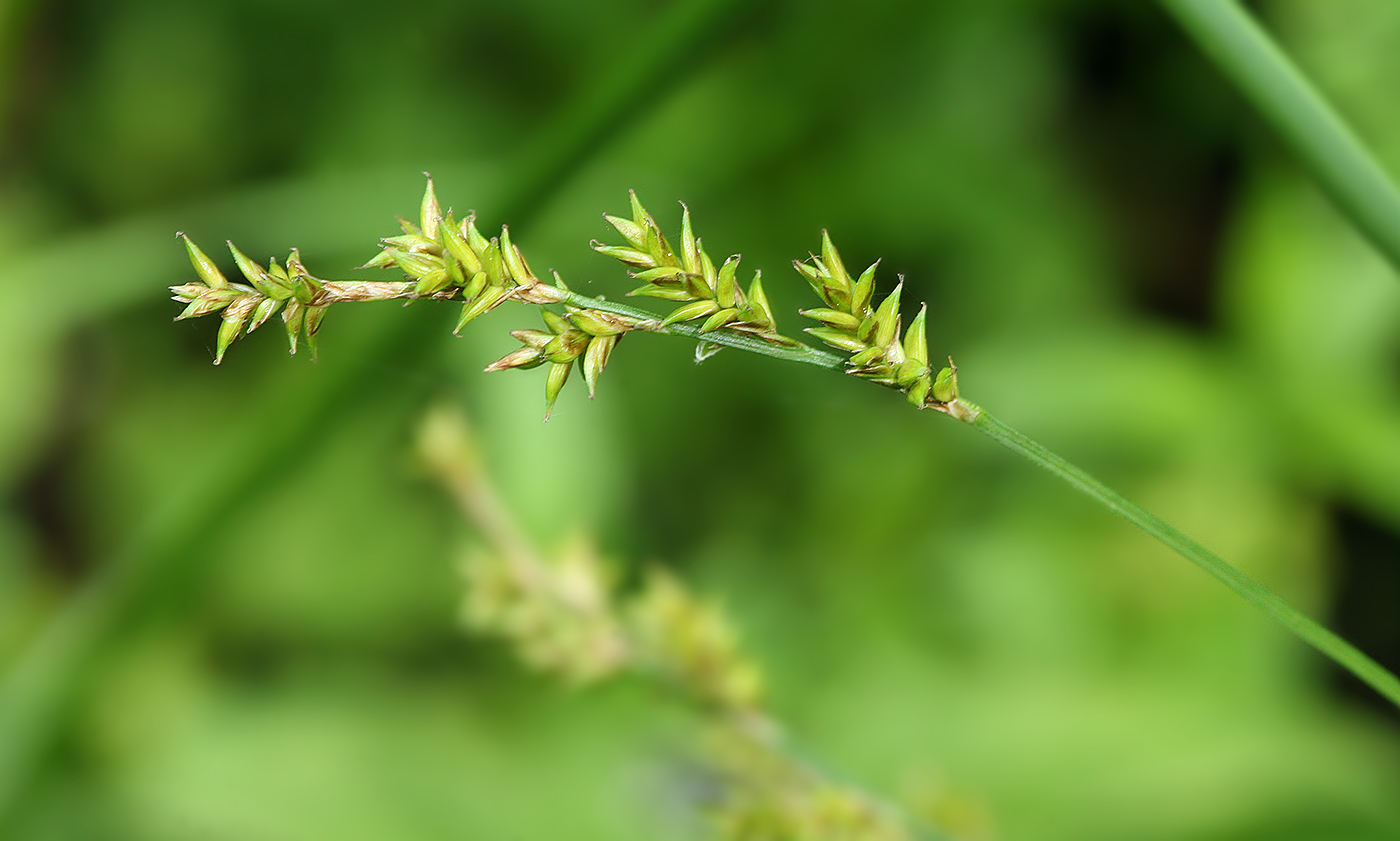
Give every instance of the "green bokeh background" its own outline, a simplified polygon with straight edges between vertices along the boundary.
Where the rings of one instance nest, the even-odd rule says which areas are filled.
[[[214,321],[179,322],[163,287],[190,277],[176,229],[213,248],[227,237],[258,258],[299,245],[313,273],[346,278],[415,207],[428,170],[444,202],[511,229],[536,269],[555,268],[583,293],[620,295],[627,279],[586,247],[635,187],[668,227],[686,200],[711,251],[761,268],[781,326],[796,332],[806,287],[788,267],[829,227],[850,266],[881,258],[885,283],[906,276],[905,301],[928,301],[931,351],[956,356],[965,394],[1173,522],[1395,668],[1400,668],[1400,283],[1315,191],[1242,102],[1155,4],[1084,0],[913,2],[326,2],[322,0],[13,0],[0,7],[0,483],[0,837],[23,841],[704,838],[686,748],[694,720],[643,686],[563,689],[460,628],[458,558],[472,534],[411,458],[413,426],[435,400],[470,412],[503,492],[542,544],[586,531],[626,570],[661,561],[725,606],[768,671],[775,709],[807,751],[868,787],[918,804],[951,804],[1007,839],[1392,839],[1400,836],[1400,729],[1396,714],[1197,570],[972,431],[860,382],[728,351],[696,368],[686,342],[639,335],[619,348],[592,404],[575,384],[543,425],[541,373],[479,374],[535,317],[506,307],[451,339],[451,311],[381,305],[333,309],[314,365],[267,332],[241,341],[213,368]],[[1375,0],[1257,3],[1266,23],[1394,171],[1400,171],[1400,114],[1394,107],[1400,6]]]

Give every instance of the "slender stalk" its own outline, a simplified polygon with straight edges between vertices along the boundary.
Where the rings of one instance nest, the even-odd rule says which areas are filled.
[[[1127,499],[1063,458],[982,410],[971,423],[978,430],[1054,474],[1215,577],[1270,618],[1356,676],[1400,708],[1400,679],[1362,652],[1300,611],[1253,579],[1142,507]]]
[[[1399,272],[1400,268],[1400,196],[1390,178],[1343,120],[1238,2],[1231,0],[1162,0],[1163,4],[1221,70],[1260,111],[1335,204]]]
[[[653,331],[680,336],[783,360],[813,365],[831,370],[842,371],[846,369],[846,358],[794,341],[781,345],[764,341],[742,332],[727,329],[703,333],[694,324],[674,323],[663,328],[659,327]],[[599,310],[643,321],[656,321],[656,314],[600,298],[591,298],[570,292],[561,299],[564,303],[583,308]]]
[[[1400,707],[1400,681],[1379,664],[1204,547],[1038,443],[998,421],[975,404],[957,397],[955,375],[951,383],[951,397],[936,398],[920,404],[968,423],[999,442],[1029,458],[1149,534],[1174,551],[1201,567],[1285,628],[1358,677]],[[521,300],[533,303],[564,303],[583,310],[599,310],[629,319],[638,331],[668,333],[783,360],[859,374],[848,359],[769,332],[764,339],[742,330],[725,328],[703,333],[693,322],[665,325],[650,312],[603,299],[583,296],[558,287],[540,283],[517,290]],[[414,283],[323,282],[322,291],[328,300],[357,301],[417,297]],[[456,292],[446,290],[432,297],[450,300]]]
[[[688,323],[676,323],[662,327],[655,313],[601,298],[589,297],[541,283],[536,288],[541,296],[579,308],[603,311],[636,320],[644,325],[643,331],[675,335],[784,360],[840,371],[847,370],[845,358],[790,339],[784,339],[782,344],[766,341],[744,332],[730,329],[702,332],[698,326]],[[322,281],[322,295],[316,301],[324,304],[395,300],[419,300],[425,298],[441,300],[459,300],[459,289],[451,288],[426,297],[418,295],[413,281]]]

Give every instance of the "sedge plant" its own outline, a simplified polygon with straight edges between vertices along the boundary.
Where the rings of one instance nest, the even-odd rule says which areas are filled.
[[[610,243],[592,242],[593,249],[620,262],[636,285],[626,295],[666,302],[662,312],[576,294],[556,272],[547,280],[536,275],[506,228],[490,239],[479,230],[472,215],[460,220],[440,204],[431,177],[423,194],[417,223],[400,218],[401,233],[382,239],[379,251],[364,267],[398,270],[402,281],[327,281],[309,273],[295,249],[284,263],[259,264],[228,244],[244,283],[230,282],[211,258],[181,234],[198,279],[170,289],[185,307],[177,319],[220,313],[216,365],[235,339],[257,329],[279,313],[292,354],[304,342],[313,351],[328,308],[337,303],[380,300],[456,302],[460,307],[458,333],[483,314],[506,304],[534,307],[542,324],[510,333],[521,346],[485,367],[486,372],[544,368],[545,420],[574,371],[579,371],[592,398],[612,354],[629,333],[657,333],[697,340],[697,359],[728,348],[828,369],[901,392],[914,409],[933,411],[968,425],[1047,470],[1206,571],[1279,624],[1400,707],[1400,680],[1377,662],[1197,542],[1032,439],[1005,424],[961,393],[956,365],[931,363],[926,332],[927,307],[922,305],[906,325],[901,308],[902,283],[882,295],[876,287],[877,261],[856,275],[847,269],[826,231],[815,254],[792,265],[814,293],[814,306],[798,313],[812,323],[804,331],[830,348],[819,349],[780,332],[759,272],[743,283],[738,255],[716,262],[695,233],[689,209],[683,206],[679,240],[674,245],[633,192],[628,216],[604,215],[619,239]]]
[[[615,568],[604,561],[588,539],[573,537],[557,552],[543,551],[525,535],[494,488],[465,417],[455,409],[440,407],[427,413],[417,435],[418,458],[449,494],[481,540],[465,557],[461,568],[467,585],[462,617],[470,630],[502,640],[532,669],[575,685],[630,678],[694,712],[702,735],[696,769],[709,783],[699,801],[719,837],[731,839],[905,841],[984,837],[978,806],[941,791],[914,807],[897,804],[839,778],[798,751],[767,702],[762,671],[721,607],[694,594],[674,573],[652,566],[634,587],[622,587]]]

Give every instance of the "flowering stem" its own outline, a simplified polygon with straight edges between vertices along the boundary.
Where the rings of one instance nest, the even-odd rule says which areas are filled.
[[[981,432],[1054,474],[1215,577],[1270,618],[1353,674],[1400,708],[1400,679],[1371,658],[1297,609],[1253,579],[1142,507],[1132,502],[1042,445],[982,411],[970,423]]]
[[[675,323],[662,327],[655,314],[601,298],[592,298],[566,291],[560,301],[576,307],[598,310],[658,325],[650,331],[676,335],[787,361],[798,362],[837,371],[846,371],[846,358],[790,340],[786,344],[775,344],[738,331],[726,330],[703,332],[695,324]]]
[[[675,335],[788,361],[797,362],[837,371],[846,371],[846,358],[789,339],[782,344],[766,341],[736,330],[721,330],[702,332],[695,324],[675,323],[663,327],[654,313],[601,298],[593,298],[555,287],[540,284],[541,295],[578,308],[603,311],[641,322],[643,331]],[[393,300],[417,300],[421,299],[454,300],[460,290],[448,289],[429,296],[418,295],[413,281],[390,282],[372,281],[322,281],[323,294],[317,301],[325,304]]]
[[[1287,630],[1347,670],[1400,708],[1400,680],[1377,662],[1194,540],[1037,442],[996,419],[977,405],[956,396],[933,408],[968,423],[997,442],[1022,455],[1057,476],[1213,576]],[[640,330],[672,334],[784,360],[798,362],[837,371],[848,371],[848,359],[789,340],[769,341],[734,330],[701,331],[697,326],[681,322],[664,325],[647,311],[541,284],[544,297],[582,309],[600,310],[638,322]],[[355,300],[395,297],[413,297],[413,284],[334,284],[327,282],[326,287]],[[378,286],[382,294],[370,288]]]

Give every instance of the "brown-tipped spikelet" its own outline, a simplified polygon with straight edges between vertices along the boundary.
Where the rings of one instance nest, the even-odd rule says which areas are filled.
[[[718,268],[694,233],[690,211],[683,204],[681,246],[679,253],[662,233],[633,190],[630,194],[632,219],[604,214],[604,218],[622,237],[626,244],[617,246],[594,242],[593,247],[597,252],[618,260],[629,268],[629,274],[644,283],[627,294],[634,296],[652,297],[681,304],[662,320],[662,326],[701,320],[700,332],[724,329],[739,331],[775,344],[790,345],[790,341],[776,333],[774,318],[761,284],[760,274],[756,272],[746,292],[738,281],[739,255],[731,256]]]
[[[581,369],[591,399],[595,395],[599,379],[621,337],[635,330],[681,333],[699,340],[695,357],[701,361],[725,346],[840,369],[842,359],[780,335],[759,271],[746,285],[740,282],[740,255],[716,263],[696,234],[690,209],[682,203],[678,244],[670,242],[633,190],[629,195],[630,217],[603,215],[622,241],[617,244],[591,243],[595,251],[620,261],[639,284],[628,295],[653,298],[673,304],[664,316],[572,292],[555,271],[547,283],[534,272],[506,226],[492,239],[479,231],[473,212],[460,219],[440,203],[432,178],[427,179],[415,221],[399,218],[399,233],[381,239],[379,252],[360,268],[395,268],[404,275],[402,281],[324,281],[308,273],[295,249],[282,265],[273,259],[264,267],[229,243],[230,251],[244,282],[232,283],[203,251],[180,233],[198,280],[170,288],[176,300],[185,305],[177,319],[220,313],[215,362],[220,364],[233,340],[259,328],[280,311],[292,354],[303,340],[315,355],[317,333],[331,304],[350,301],[432,299],[458,301],[462,306],[454,333],[509,300],[541,307],[547,331],[514,331],[523,346],[485,367],[487,371],[548,366],[545,389],[547,420],[574,366]],[[901,329],[902,280],[883,300],[874,295],[877,261],[853,279],[825,229],[818,254],[793,264],[820,299],[821,306],[799,311],[818,323],[805,332],[845,354],[844,369],[853,375],[903,391],[911,404],[954,414],[960,404],[953,367],[932,372],[926,340],[927,307],[921,307],[906,331]],[[562,314],[545,308],[565,304]]]
[[[273,260],[266,269],[250,259],[229,242],[228,246],[238,267],[249,284],[230,283],[207,256],[187,237],[180,233],[201,282],[169,287],[175,300],[187,304],[176,320],[205,315],[222,310],[222,321],[218,334],[214,364],[221,363],[228,348],[239,335],[253,332],[286,304],[284,318],[293,354],[296,348],[298,335],[304,331],[310,345],[318,327],[326,294],[323,282],[307,273],[295,251],[288,257],[285,268]],[[303,316],[304,311],[315,311],[318,317],[311,321]]]
[[[803,315],[818,322],[822,326],[806,328],[807,332],[827,344],[849,354],[848,371],[857,376],[904,391],[912,405],[922,408],[942,403],[929,365],[926,335],[927,307],[923,305],[901,340],[899,311],[903,281],[877,306],[873,307],[875,274],[878,262],[870,265],[856,280],[852,280],[827,232],[822,232],[821,256],[813,255],[808,260],[795,262],[794,266],[827,306],[799,311]]]
[[[546,383],[546,422],[575,362],[582,368],[591,400],[596,393],[597,381],[614,348],[625,333],[638,328],[637,321],[602,311],[569,307],[565,317],[544,308],[540,313],[549,332],[528,330],[511,332],[525,347],[504,356],[485,368],[487,372],[518,368],[531,368],[546,362],[551,364]]]

